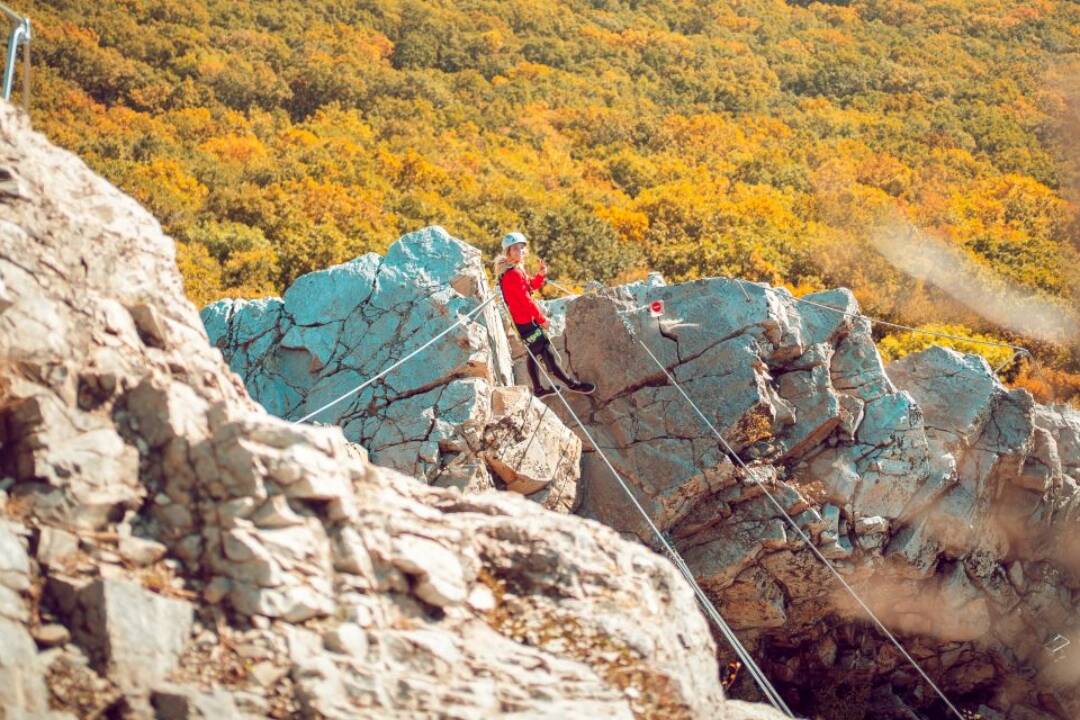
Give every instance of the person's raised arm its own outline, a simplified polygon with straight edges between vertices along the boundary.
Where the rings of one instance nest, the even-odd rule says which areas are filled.
[[[529,285],[532,290],[538,290],[545,284],[548,269],[546,263],[543,259],[540,259],[540,263],[539,272],[530,279]]]

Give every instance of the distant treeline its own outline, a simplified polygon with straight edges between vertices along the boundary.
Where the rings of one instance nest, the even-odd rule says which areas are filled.
[[[1071,2],[981,0],[806,2],[770,0],[444,0],[438,1],[300,0],[10,0],[35,20],[34,121],[40,129],[148,206],[176,239],[189,296],[199,304],[221,297],[277,294],[300,274],[385,247],[403,232],[434,223],[492,252],[506,229],[525,231],[564,284],[631,279],[655,269],[671,280],[723,274],[787,285],[798,293],[839,284],[852,288],[866,312],[913,325],[950,321],[965,331],[1012,337],[893,267],[873,250],[874,234],[912,225],[961,249],[986,270],[989,285],[1008,283],[1067,306],[1080,300],[1080,228],[1076,213],[1080,124],[1080,5]],[[1046,400],[1073,397],[1066,374],[1018,366],[1010,372]],[[1076,350],[1039,347],[1040,358],[1061,370],[1080,370]]]

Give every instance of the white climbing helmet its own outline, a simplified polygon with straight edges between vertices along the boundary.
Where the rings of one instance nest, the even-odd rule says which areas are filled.
[[[504,251],[510,247],[517,244],[527,244],[527,238],[520,232],[515,231],[507,234],[502,240],[501,246]]]

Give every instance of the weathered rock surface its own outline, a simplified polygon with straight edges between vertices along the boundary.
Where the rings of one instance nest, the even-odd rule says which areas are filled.
[[[123,690],[134,691],[151,686],[164,679],[174,669],[191,633],[194,610],[189,603],[150,592],[139,585],[126,580],[98,579],[89,583],[70,582],[60,576],[50,580],[56,587],[56,607],[71,627],[76,643],[82,647],[99,671]]]
[[[27,529],[22,525],[0,521],[0,710],[8,708],[17,709],[26,714],[45,714],[49,708],[48,690],[44,681],[44,664],[39,658],[36,646],[28,628],[31,616],[25,592],[31,587],[32,569],[26,546]]]
[[[189,688],[164,686],[154,690],[151,700],[157,720],[240,720],[241,716],[231,695],[223,691],[200,692]]]
[[[476,455],[483,458],[494,473],[509,490],[534,497],[550,509],[569,511],[575,506],[581,455],[581,442],[575,434],[571,433],[551,409],[535,398],[526,386],[496,388],[492,398],[493,422],[486,427],[479,443],[472,446]]]
[[[856,666],[870,716],[898,717],[941,710],[881,636],[866,629],[861,611],[805,546],[800,531],[838,568],[952,695],[976,698],[991,712],[1024,705],[1066,718],[1075,706],[1077,679],[1061,669],[1075,661],[1076,599],[1080,574],[1080,499],[1075,480],[1080,464],[1080,420],[1074,410],[1038,407],[1025,392],[1004,389],[982,360],[935,348],[901,360],[886,371],[853,296],[842,290],[816,293],[799,302],[784,291],[720,278],[671,286],[654,276],[649,281],[549,303],[554,339],[575,374],[597,383],[597,394],[570,400],[655,523],[673,538],[703,586],[716,598],[728,621],[755,644],[769,671],[793,695],[821,686],[802,707],[829,715]],[[484,386],[488,397],[442,427],[439,463],[408,466],[437,483],[473,491],[492,486],[492,477],[524,494],[577,461],[580,445],[567,442],[566,428],[576,426],[555,397],[542,405],[518,387]],[[579,513],[653,543],[647,528],[592,447],[584,448]],[[637,341],[657,356],[741,457],[754,465],[753,478],[740,469]],[[422,577],[418,589],[438,604],[467,592],[454,577]],[[564,479],[532,495],[551,507],[573,509],[576,485]],[[390,404],[383,409],[396,425],[408,424],[416,410]],[[517,379],[526,382],[520,344],[508,339]],[[667,314],[658,321],[639,311],[648,301],[664,300]],[[382,338],[375,334],[357,341],[360,354],[378,352]],[[408,549],[397,567],[405,571],[431,548]],[[487,379],[503,371],[506,358],[489,352]],[[795,530],[763,489],[795,520]],[[1049,691],[1059,694],[1061,708],[1046,700]],[[410,252],[410,262],[422,264],[424,253]],[[376,450],[379,442],[355,436]]]
[[[1077,586],[1080,546],[1075,475],[1080,467],[1080,420],[1074,410],[1037,407],[1025,392],[1004,389],[982,360],[934,348],[884,368],[854,298],[842,289],[814,294],[799,303],[784,291],[719,278],[670,287],[654,276],[649,281],[548,304],[556,342],[575,373],[598,384],[595,396],[570,396],[574,407],[658,526],[673,537],[702,584],[716,598],[728,621],[755,644],[770,674],[792,694],[822,685],[802,707],[828,715],[855,667],[866,693],[865,710],[877,718],[940,711],[881,635],[866,629],[861,611],[841,589],[762,490],[764,485],[802,531],[906,642],[951,695],[976,698],[991,712],[1023,704],[1063,718],[1073,711],[1077,678],[1061,670],[1073,661]],[[493,387],[486,425],[473,414],[444,431],[467,445],[443,463],[434,482],[471,491],[490,486],[489,472],[510,488],[526,494],[561,461],[565,427],[576,427],[555,397],[542,405],[518,387]],[[580,513],[652,543],[648,530],[592,447],[584,448]],[[753,478],[740,469],[640,345],[639,339],[661,360],[741,457],[754,464]],[[417,586],[441,603],[466,592],[453,578],[435,577]],[[574,507],[570,482],[540,491],[550,507]],[[663,300],[668,312],[658,322],[639,310],[653,299]],[[525,383],[520,344],[509,338],[516,376]],[[409,549],[399,570],[431,551]],[[1046,700],[1048,690],[1059,694],[1061,708]],[[751,693],[745,676],[737,690]]]
[[[764,493],[766,489],[913,652],[953,699],[975,700],[1008,718],[1024,717],[1021,704],[1060,719],[1080,714],[1079,666],[1080,514],[1076,478],[1080,412],[1036,406],[1026,391],[1004,389],[982,359],[936,348],[902,359],[885,371],[854,300],[845,290],[813,294],[798,303],[785,291],[720,278],[667,287],[655,279],[559,302],[554,326],[563,329],[558,341],[575,374],[598,384],[595,396],[572,396],[572,405],[661,529],[671,534],[703,586],[714,595],[726,618],[755,645],[768,673],[792,694],[802,694],[804,710],[829,716],[851,703],[842,695],[864,687],[865,717],[938,716],[942,708],[883,637],[866,628],[864,614],[809,551],[797,532]],[[581,514],[653,541],[592,447],[584,448]],[[638,341],[654,353],[752,469],[753,478],[736,466]],[[665,316],[657,321],[639,309],[656,298],[665,301]]]
[[[242,377],[249,392],[273,414],[289,419],[302,418],[346,393],[412,352],[481,304],[490,294],[480,253],[436,226],[408,234],[392,245],[384,258],[373,254],[299,278],[280,299],[219,301],[201,311],[211,342],[222,349],[232,369]],[[348,439],[365,447],[373,461],[440,485],[475,491],[496,487],[495,477],[513,491],[529,494],[543,492],[536,498],[551,509],[568,510],[574,501],[579,468],[575,458],[577,438],[538,402],[530,411],[527,398],[510,398],[512,375],[507,338],[495,304],[489,305],[412,360],[343,401],[316,414],[313,421],[341,426]],[[518,454],[526,464],[521,470],[497,459],[506,451]],[[537,463],[537,458],[565,455],[564,463]]]
[[[293,425],[259,408],[209,343],[195,309],[183,298],[171,242],[147,213],[68,154],[52,147],[5,103],[0,103],[0,163],[16,191],[0,195],[0,426],[6,514],[22,520],[0,527],[0,715],[133,716],[195,717],[237,711],[249,717],[724,717],[714,644],[690,591],[667,560],[597,524],[553,513],[510,493],[468,494],[431,486],[369,463],[339,429]],[[432,289],[429,303],[397,308],[394,291],[355,313],[318,294],[278,307],[292,316],[280,361],[341,363],[342,373],[354,378],[405,352],[415,331],[476,304],[477,290],[463,281],[452,292]],[[388,324],[401,342],[345,368],[345,355],[321,354],[305,338],[330,316],[335,323]],[[451,379],[438,367],[416,368],[448,394],[489,382],[490,370],[469,360],[454,365],[468,377]],[[491,362],[497,353],[471,328],[444,353]],[[28,629],[42,624],[68,627],[73,641],[39,652]],[[553,431],[547,414],[504,397],[505,405]],[[391,376],[370,398],[401,400],[402,380]],[[521,442],[512,432],[496,440],[513,453]],[[168,555],[155,561],[156,549],[130,539],[161,543]],[[300,401],[286,395],[280,409],[296,412]],[[341,284],[349,289],[356,276],[342,270]],[[263,340],[279,335],[270,322]],[[543,465],[524,451],[530,467]]]
[[[475,306],[487,291],[477,252],[434,227],[406,237],[387,252],[302,278],[282,299],[219,303],[203,313],[207,328],[244,381],[228,371],[181,292],[169,241],[147,214],[68,155],[51,148],[2,106],[0,145],[14,191],[0,197],[0,507],[17,521],[0,524],[0,709],[9,715],[157,713],[162,716],[347,717],[742,717],[744,708],[722,704],[712,641],[687,589],[666,561],[597,524],[551,514],[512,494],[479,491],[506,486],[555,509],[579,513],[652,542],[591,446],[581,447],[557,398],[542,404],[511,385],[512,344],[492,314],[449,334],[416,368],[408,365],[318,419],[344,427],[295,426],[265,413],[245,390],[277,414],[298,418],[400,358]],[[981,360],[934,348],[884,368],[853,297],[842,290],[814,294],[801,304],[781,290],[716,278],[670,287],[651,280],[552,303],[552,329],[571,370],[598,385],[597,394],[570,400],[658,526],[672,537],[703,585],[793,705],[814,716],[890,718],[945,716],[935,697],[839,588],[764,491],[852,584],[956,703],[988,719],[1071,718],[1079,716],[1080,413],[1034,404],[1026,393],[1004,388]],[[754,471],[751,477],[732,460],[637,341],[647,344]],[[429,485],[370,464],[362,445],[377,459],[418,476]],[[667,314],[658,321],[633,309],[663,299]],[[754,696],[744,672],[733,691]]]

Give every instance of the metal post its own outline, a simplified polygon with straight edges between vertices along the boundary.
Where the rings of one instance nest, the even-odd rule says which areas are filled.
[[[5,100],[9,101],[14,83],[15,69],[20,42],[24,45],[23,104],[25,110],[29,112],[30,76],[30,51],[29,44],[31,37],[31,26],[29,18],[19,14],[0,1],[0,12],[8,17],[15,25],[11,32],[9,39],[3,81],[2,95]]]
[[[20,23],[14,27],[9,37],[6,62],[5,67],[3,89],[3,97],[6,101],[10,99],[14,77],[14,68],[17,56],[19,42],[24,31],[24,26]]]
[[[23,104],[24,110],[29,116],[30,107],[31,85],[31,51],[30,47],[31,31],[30,20],[28,16],[24,20],[26,31],[25,39],[23,45],[24,49],[23,68],[24,72],[23,85]]]

